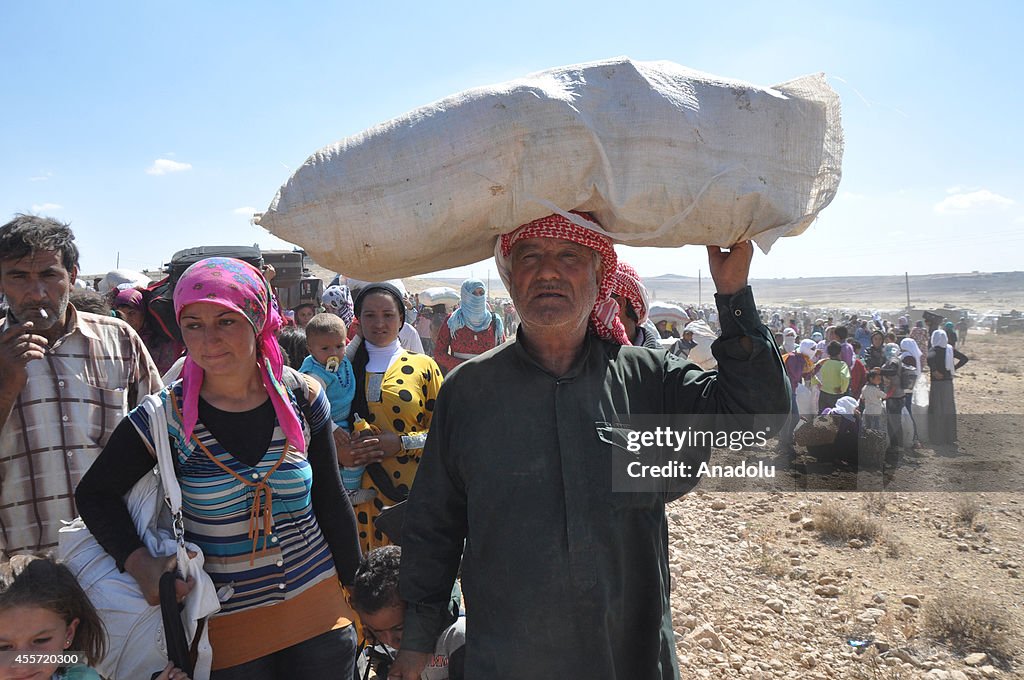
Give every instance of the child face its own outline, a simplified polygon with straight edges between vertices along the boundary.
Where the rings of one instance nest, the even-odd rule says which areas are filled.
[[[70,649],[78,623],[78,619],[73,619],[70,624],[66,623],[61,615],[44,607],[32,606],[19,606],[0,611],[0,651],[44,654],[49,653],[58,653]],[[48,680],[61,664],[49,664],[47,665],[15,665],[9,668],[0,667],[0,680]]]
[[[873,374],[868,377],[868,382],[873,385],[877,385],[881,384],[882,378],[881,374]]]
[[[340,333],[332,332],[330,333],[319,333],[312,335],[307,335],[307,343],[310,353],[321,365],[325,365],[330,357],[336,357],[340,360],[344,356],[347,343],[345,335]]]

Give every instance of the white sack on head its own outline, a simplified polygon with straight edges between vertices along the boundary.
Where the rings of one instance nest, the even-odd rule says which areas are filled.
[[[705,370],[710,370],[717,367],[717,361],[712,354],[711,346],[717,337],[705,321],[692,321],[685,326],[684,331],[693,331],[693,336],[692,340],[697,343],[695,347],[691,348],[687,358],[701,366]]]
[[[461,301],[460,292],[450,287],[443,286],[441,287],[433,287],[425,289],[418,294],[418,298],[421,303],[430,306],[438,304],[445,304],[450,307],[454,307],[459,305]]]
[[[97,284],[97,291],[101,293],[106,293],[118,287],[123,284],[131,284],[131,287],[137,287],[144,288],[149,286],[153,282],[150,278],[139,272],[127,269],[116,269],[108,272]]]
[[[766,251],[779,236],[801,234],[835,195],[841,174],[842,135],[838,97],[819,73],[767,89],[695,71],[667,61],[639,62],[620,58],[548,70],[506,83],[464,91],[316,151],[280,189],[267,211],[253,221],[285,240],[301,245],[319,264],[369,279],[414,275],[476,262],[491,256],[496,236],[548,214],[576,209],[593,213],[613,240],[627,245],[673,247],[689,244],[729,245],[751,237]]]
[[[661,301],[654,301],[649,304],[648,318],[655,323],[665,320],[672,323],[679,328],[690,322],[689,317],[684,309],[680,306],[673,303]]]

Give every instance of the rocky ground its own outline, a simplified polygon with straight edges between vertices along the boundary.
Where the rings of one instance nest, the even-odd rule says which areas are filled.
[[[909,491],[798,491],[799,485],[777,485],[788,490],[755,492],[697,491],[669,505],[673,610],[682,678],[842,678],[899,679],[1024,678],[1024,504],[1024,473],[1014,457],[1007,473],[971,492],[930,492],[924,483]],[[1024,387],[1024,373],[1013,360],[1020,337],[971,335],[963,349],[972,360],[958,375],[956,396],[961,414],[988,414],[983,420],[961,419],[960,449],[922,449],[904,457],[899,473],[909,479],[954,474],[960,465],[967,470],[996,451],[1018,455],[1022,446],[1024,408],[1016,398]],[[835,536],[836,514],[841,520],[876,528],[860,537]],[[783,472],[783,479],[798,479],[808,467]],[[943,629],[937,621],[955,620]]]

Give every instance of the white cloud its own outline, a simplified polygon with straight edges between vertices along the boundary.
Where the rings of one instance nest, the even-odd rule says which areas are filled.
[[[53,176],[52,172],[47,171],[35,176],[29,177],[29,181],[34,182],[43,181],[47,181]]]
[[[52,203],[44,203],[42,204],[33,204],[31,207],[31,211],[36,214],[51,212],[62,209],[63,205]]]
[[[153,165],[146,170],[146,173],[152,175],[161,175],[178,172],[186,171],[192,169],[192,165],[188,163],[183,163],[163,158],[155,160]]]
[[[258,211],[256,208],[249,206],[245,206],[234,209],[232,212],[237,215],[241,215],[250,218]]]
[[[938,214],[959,213],[990,207],[1006,207],[1016,203],[1012,200],[985,189],[981,189],[965,193],[953,193],[934,206],[934,212]]]

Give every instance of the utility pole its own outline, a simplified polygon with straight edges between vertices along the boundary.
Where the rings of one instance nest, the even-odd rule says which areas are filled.
[[[909,283],[909,273],[905,271],[905,281],[907,304],[907,309],[908,319],[911,312],[910,292]]]

